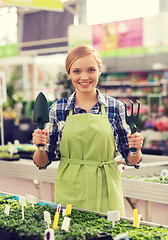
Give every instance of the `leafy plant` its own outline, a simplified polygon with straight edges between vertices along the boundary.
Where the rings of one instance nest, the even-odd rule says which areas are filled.
[[[160,177],[156,177],[151,179],[146,178],[145,181],[156,183],[164,184],[168,184],[168,177],[163,178],[162,176],[158,176]]]
[[[127,175],[121,174],[121,176],[120,174],[121,178],[125,178],[129,179],[138,180],[150,182],[164,184],[168,184],[168,177],[163,178],[162,176],[156,176],[151,178],[145,177],[144,178],[139,176],[138,174],[137,176]]]
[[[65,71],[66,70],[61,70],[63,71],[59,72],[57,77],[58,81],[57,83],[58,85],[63,87],[62,96],[61,96],[62,98],[67,97],[66,89],[67,90],[69,90],[71,95],[74,90],[74,88],[72,82],[68,77]]]
[[[5,159],[16,158],[16,159],[20,157],[19,154],[17,154],[11,155],[10,153],[6,152],[0,152],[0,159],[4,159],[3,158]]]
[[[138,228],[133,227],[133,224],[125,220],[120,221],[115,223],[114,229],[111,222],[108,222],[106,216],[92,212],[88,211],[83,211],[72,209],[71,219],[69,231],[67,232],[61,229],[63,218],[61,213],[60,215],[58,227],[55,231],[55,239],[60,240],[78,240],[82,239],[84,240],[99,239],[102,233],[110,234],[113,237],[120,233],[128,232],[130,240],[146,240],[161,239],[165,240],[168,239],[168,230],[161,226],[152,227],[146,226],[141,226]],[[11,233],[14,240],[29,240],[40,240],[44,239],[44,232],[47,227],[44,221],[44,210],[50,212],[51,218],[52,223],[53,221],[56,209],[49,205],[34,205],[34,209],[29,202],[25,208],[25,217],[23,221],[22,216],[22,212],[20,204],[11,196],[0,196],[0,237],[2,232]],[[6,204],[10,205],[10,213],[8,217],[4,212]]]
[[[24,96],[23,92],[18,88],[18,84],[17,84],[21,77],[20,67],[18,66],[16,67],[15,67],[12,74],[9,82],[7,82],[7,102],[3,104],[4,109],[8,108],[9,106],[12,109],[14,109],[16,103],[21,102],[23,102]]]

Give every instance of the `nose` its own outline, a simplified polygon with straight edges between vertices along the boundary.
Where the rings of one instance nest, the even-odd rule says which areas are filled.
[[[88,78],[88,77],[87,73],[82,73],[81,76],[81,80],[87,80]]]

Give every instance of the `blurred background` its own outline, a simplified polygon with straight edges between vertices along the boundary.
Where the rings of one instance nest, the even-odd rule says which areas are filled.
[[[49,107],[54,101],[63,97],[69,97],[74,90],[66,75],[64,65],[67,52],[71,47],[81,43],[92,44],[99,52],[103,60],[103,70],[99,80],[98,87],[100,91],[127,103],[129,115],[131,110],[129,99],[134,103],[134,113],[138,112],[136,99],[141,103],[139,120],[136,128],[144,135],[143,156],[143,161],[140,169],[126,168],[124,173],[127,178],[122,178],[123,191],[126,209],[126,216],[132,216],[132,210],[137,207],[145,220],[164,224],[168,222],[167,210],[168,198],[167,194],[168,168],[168,68],[168,0],[61,0],[0,0],[0,136],[0,160],[0,191],[16,194],[32,194],[44,200],[53,201],[53,197],[55,177],[58,165],[58,161],[53,162],[45,171],[38,171],[32,160],[36,148],[32,143],[32,133],[37,126],[32,121],[34,102],[39,92],[45,93]],[[149,177],[153,185],[141,181],[137,182],[138,174],[141,180]],[[123,166],[119,169],[123,175]],[[164,183],[158,186],[155,182]]]

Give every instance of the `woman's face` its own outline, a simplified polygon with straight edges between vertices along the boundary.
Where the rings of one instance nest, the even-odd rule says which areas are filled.
[[[80,58],[73,63],[70,69],[70,72],[69,77],[71,78],[72,82],[78,93],[89,93],[96,89],[95,88],[98,82],[98,79],[101,73],[101,71],[98,66],[97,62],[94,56],[90,54],[89,54]]]

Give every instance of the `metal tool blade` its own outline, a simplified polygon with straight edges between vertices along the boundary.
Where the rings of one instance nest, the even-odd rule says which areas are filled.
[[[47,100],[45,96],[42,92],[40,92],[37,97],[34,104],[34,108],[33,121],[34,122],[38,124],[38,126],[41,130],[44,129],[44,124],[48,122],[49,122],[49,116],[48,105]]]

